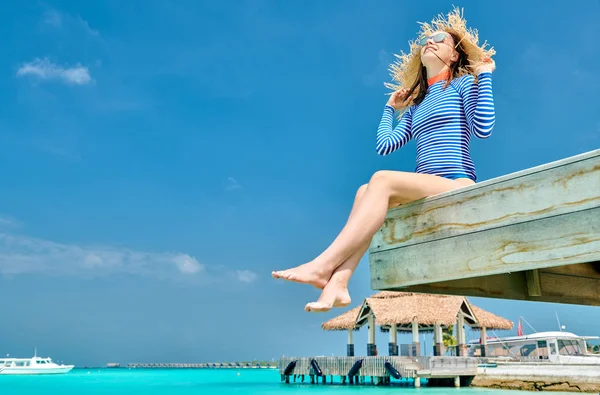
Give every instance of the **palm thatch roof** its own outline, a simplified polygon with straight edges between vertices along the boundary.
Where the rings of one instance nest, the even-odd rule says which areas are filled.
[[[512,321],[501,317],[480,308],[472,304],[471,303],[471,307],[475,316],[477,320],[477,328],[481,328],[484,327],[489,329],[508,330],[512,330],[514,325]]]
[[[457,315],[461,312],[465,319],[465,324],[474,329],[485,327],[491,330],[508,330],[513,328],[512,322],[473,305],[466,297],[461,296],[384,291],[365,299],[362,305],[333,318],[321,325],[324,330],[339,330],[358,329],[367,323],[368,315],[373,314],[375,318],[375,323],[384,332],[389,330],[391,326],[395,324],[398,331],[411,331],[414,319],[418,322],[420,331],[432,331],[435,324],[440,324],[443,328],[456,324]]]
[[[458,313],[465,301],[464,297],[427,294],[421,294],[401,292],[386,292],[383,294],[377,294],[372,297],[364,299],[363,310],[371,310],[375,316],[375,323],[385,331],[392,325],[396,324],[399,330],[412,330],[411,325],[414,319],[418,322],[421,330],[433,330],[433,325],[437,323],[447,327],[456,323],[456,318]]]
[[[351,329],[356,330],[360,329],[356,325],[357,318],[362,306],[358,306],[342,314],[327,321],[322,324],[322,329],[326,330],[335,331],[346,330]]]

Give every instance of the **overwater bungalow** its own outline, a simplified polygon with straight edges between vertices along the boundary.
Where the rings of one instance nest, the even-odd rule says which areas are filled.
[[[419,332],[433,332],[434,338],[433,356],[444,355],[443,331],[451,327],[456,328],[456,348],[448,351],[456,355],[467,355],[467,343],[465,333],[465,326],[481,332],[480,354],[485,355],[488,336],[486,330],[509,330],[513,328],[513,322],[473,305],[466,297],[400,292],[383,291],[364,299],[361,305],[350,310],[323,323],[321,329],[333,331],[348,331],[347,356],[354,356],[353,333],[366,324],[368,328],[367,356],[379,355],[375,339],[376,327],[379,326],[381,332],[389,332],[389,344],[388,355],[418,356],[420,352]],[[397,342],[397,332],[412,332],[412,343],[399,348]]]

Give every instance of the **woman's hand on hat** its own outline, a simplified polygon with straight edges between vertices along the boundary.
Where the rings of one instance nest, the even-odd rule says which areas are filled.
[[[392,93],[387,103],[390,106],[397,110],[402,107],[405,103],[407,92],[408,94],[408,89],[404,88],[401,89],[396,91]]]
[[[495,69],[495,64],[494,60],[489,57],[485,57],[487,58],[483,58],[476,68],[475,70],[477,75],[484,72],[493,72]]]

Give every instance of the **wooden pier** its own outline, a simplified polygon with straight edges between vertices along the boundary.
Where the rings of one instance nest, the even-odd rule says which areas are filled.
[[[380,291],[401,291],[405,293],[469,296],[600,306],[600,149],[486,181],[456,190],[423,199],[389,210],[382,228],[373,237],[369,250],[371,288]],[[422,379],[428,380],[428,385],[453,383],[455,387],[470,383],[478,373],[478,366],[486,366],[486,328],[490,322],[485,313],[465,302],[447,310],[451,316],[447,322],[438,314],[426,324],[433,327],[438,345],[440,328],[456,318],[458,339],[457,356],[445,357],[397,356],[396,333],[410,323],[413,333],[413,348],[418,351],[418,333],[427,317],[416,311],[388,320],[384,309],[378,312],[378,300],[374,297],[330,322],[331,330],[344,329],[348,331],[348,357],[282,358],[278,367],[282,381],[338,382],[348,384],[371,382],[377,385],[389,384],[392,378],[412,382],[419,388]],[[466,357],[464,323],[481,328],[481,357]],[[369,326],[368,357],[354,357],[353,331],[365,324]],[[380,327],[390,327],[390,356],[377,356],[374,336],[378,315]],[[544,361],[535,361],[535,367],[548,368]],[[518,372],[521,365],[510,366]]]
[[[273,364],[265,365],[245,363],[236,363],[238,362],[230,363],[219,362],[217,363],[131,363],[127,364],[128,368],[157,369],[187,369],[185,368],[194,369],[202,368],[211,369],[270,369],[278,367]]]
[[[457,190],[419,200],[390,210],[382,227],[373,237],[369,250],[369,257],[372,289],[511,299],[600,306],[600,149],[486,181]]]
[[[281,381],[288,383],[297,382],[316,384],[320,383],[362,384],[385,385],[391,383],[392,378],[402,381],[410,382],[416,387],[420,387],[422,378],[432,381],[447,379],[452,379],[455,386],[460,386],[461,378],[466,382],[477,374],[478,358],[470,357],[412,357],[390,356],[358,356],[356,357],[304,357],[294,358],[290,357],[282,358],[279,362],[279,372],[281,376]]]

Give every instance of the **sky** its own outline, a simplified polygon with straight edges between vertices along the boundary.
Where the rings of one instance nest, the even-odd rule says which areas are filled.
[[[598,103],[599,27],[600,1],[546,2],[544,7],[528,2],[427,1],[423,2],[316,1],[290,2],[262,1],[213,2],[150,0],[116,1],[0,1],[0,34],[4,37],[0,62],[0,162],[3,186],[0,201],[0,355],[29,356],[34,353],[79,366],[98,366],[111,362],[202,362],[276,359],[284,355],[344,355],[347,334],[320,330],[321,323],[348,309],[321,314],[305,313],[303,305],[319,297],[316,288],[273,280],[269,273],[309,261],[330,244],[346,221],[357,188],[379,169],[414,171],[415,142],[384,158],[375,153],[375,133],[387,98],[388,66],[418,33],[419,23],[451,10],[453,4],[463,8],[466,19],[497,52],[493,84],[497,123],[490,139],[473,141],[472,154],[480,181],[596,149],[600,146],[600,107]],[[471,298],[473,304],[514,321],[525,317],[524,331],[556,330],[559,320],[568,330],[584,335],[600,335],[600,315],[595,307]],[[367,254],[349,285],[354,306],[377,291],[370,289]],[[355,335],[357,353],[366,351],[366,328]],[[378,333],[379,350],[387,350],[387,335]]]

